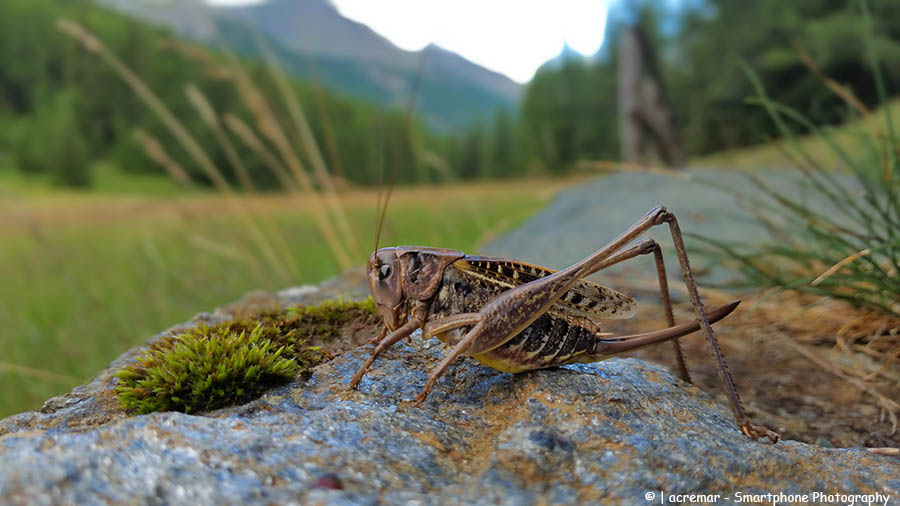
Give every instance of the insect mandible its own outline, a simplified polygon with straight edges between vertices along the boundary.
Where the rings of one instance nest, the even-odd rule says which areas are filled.
[[[746,414],[711,325],[731,313],[740,301],[736,301],[706,312],[692,274],[679,225],[674,213],[658,205],[612,241],[584,259],[564,269],[557,271],[514,260],[471,256],[455,250],[410,246],[376,249],[368,259],[367,278],[376,306],[385,326],[383,332],[373,340],[378,345],[351,380],[350,387],[356,389],[366,371],[383,351],[421,327],[423,339],[436,337],[453,348],[431,373],[414,405],[422,403],[451,363],[461,355],[467,355],[492,368],[513,373],[580,362],[597,362],[615,354],[671,339],[682,379],[690,382],[678,338],[699,330],[703,331],[713,352],[720,380],[737,424],[743,434],[753,439],[765,437],[774,443],[781,436],[767,428],[753,424]],[[601,332],[597,320],[627,318],[635,313],[634,298],[583,279],[593,273],[635,257],[649,254],[655,258],[661,296],[668,324],[666,329],[626,336],[614,336]],[[661,250],[657,242],[648,238],[633,242],[653,227],[668,224],[686,287],[698,319],[675,325]]]

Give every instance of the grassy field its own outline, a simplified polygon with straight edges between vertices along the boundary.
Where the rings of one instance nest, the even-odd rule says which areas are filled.
[[[294,195],[240,196],[238,206],[213,191],[184,190],[165,178],[124,174],[101,164],[92,170],[97,180],[89,193],[61,191],[42,179],[21,177],[0,154],[0,335],[0,417],[40,406],[43,401],[90,378],[116,356],[155,333],[199,313],[233,301],[255,289],[276,290],[298,284],[318,282],[342,270],[313,220],[314,203]],[[396,189],[392,199],[381,244],[421,244],[477,251],[479,244],[513,226],[540,209],[557,190],[578,180],[529,180]],[[361,266],[372,245],[377,191],[352,190],[340,196],[359,246],[352,262]],[[720,153],[692,160],[691,166],[731,169],[788,166],[793,164],[777,146],[771,144]],[[855,156],[871,151],[874,159],[882,154],[868,146],[884,127],[881,111],[833,130],[833,138]],[[821,137],[810,135],[797,142],[825,166],[840,168],[841,162]],[[256,224],[250,228],[240,215],[247,215]],[[900,100],[888,106],[900,114]]]
[[[7,173],[0,196],[0,280],[0,351],[0,417],[40,406],[43,401],[90,378],[116,356],[160,330],[190,318],[193,314],[226,304],[255,289],[277,290],[303,283],[316,283],[341,270],[312,221],[312,204],[297,197],[278,195],[240,198],[241,207],[257,224],[273,254],[266,256],[266,250],[223,197],[214,194],[171,192],[161,180],[150,195],[127,195],[130,189],[147,187],[128,178],[107,180],[108,192],[75,193],[50,190],[44,185],[15,181]],[[476,251],[479,243],[532,215],[559,189],[571,181],[536,180],[395,189],[381,244],[422,244]],[[362,265],[373,242],[373,227],[377,193],[373,191],[349,191],[340,196],[360,246],[354,262]]]

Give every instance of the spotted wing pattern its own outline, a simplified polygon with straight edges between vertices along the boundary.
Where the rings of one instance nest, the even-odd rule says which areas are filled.
[[[580,280],[570,289],[551,307],[550,311],[563,314],[591,319],[625,319],[633,317],[636,312],[636,303],[632,297],[589,281]],[[549,275],[557,271],[547,268],[512,260],[468,256],[453,263],[456,268],[507,288],[512,288]]]

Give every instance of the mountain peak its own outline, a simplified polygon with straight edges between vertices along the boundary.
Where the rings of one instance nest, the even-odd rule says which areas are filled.
[[[343,17],[329,0],[270,0],[255,4],[201,9],[202,15],[187,15],[187,7],[196,12],[201,1],[137,2],[133,0],[94,0],[136,17],[169,27],[182,36],[205,43],[219,42],[221,36],[236,52],[251,56],[258,55],[254,33],[258,33],[276,54],[285,71],[300,77],[312,77],[325,86],[391,107],[401,107],[407,103],[417,80],[421,81],[417,111],[434,126],[445,129],[464,128],[476,121],[489,117],[495,109],[515,107],[522,92],[522,86],[505,76],[482,67],[453,52],[432,43],[416,53],[402,50],[366,25]],[[422,52],[428,53],[421,77],[417,75]]]
[[[565,42],[560,52],[553,58],[544,63],[538,70],[539,71],[544,68],[551,69],[557,69],[570,62],[588,62],[593,57],[586,56],[574,49]]]
[[[573,59],[579,60],[587,58],[586,56],[569,46],[568,42],[564,42],[563,46],[559,54],[555,58],[563,61]]]

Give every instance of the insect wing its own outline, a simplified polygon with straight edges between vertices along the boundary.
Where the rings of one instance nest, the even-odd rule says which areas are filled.
[[[601,285],[585,280],[580,280],[551,307],[551,312],[592,319],[625,319],[633,317],[636,312],[636,301],[631,297]],[[453,265],[461,270],[506,288],[511,288],[554,274],[555,270],[518,261],[496,258],[467,256],[463,259],[456,261]]]

